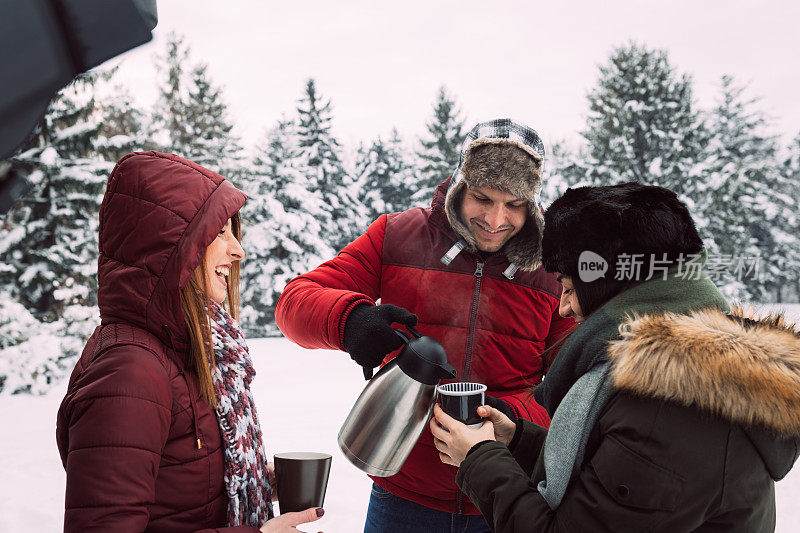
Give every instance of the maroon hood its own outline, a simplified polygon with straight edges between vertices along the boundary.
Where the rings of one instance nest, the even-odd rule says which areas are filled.
[[[103,324],[125,322],[144,328],[178,351],[184,352],[188,345],[188,331],[181,306],[179,289],[187,283],[191,274],[200,263],[207,247],[214,239],[227,220],[240,209],[247,197],[220,175],[175,155],[155,152],[138,152],[124,156],[112,171],[100,210],[98,285],[98,303]]]

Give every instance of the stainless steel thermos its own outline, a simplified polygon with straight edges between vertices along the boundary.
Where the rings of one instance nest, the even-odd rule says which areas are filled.
[[[414,328],[408,328],[415,337],[411,339],[399,331],[395,330],[405,344],[398,356],[382,368],[367,385],[355,403],[339,432],[338,443],[345,456],[358,468],[371,475],[385,477],[397,474],[422,433],[430,417],[435,399],[435,388],[441,379],[456,378],[456,370],[448,363],[444,348],[432,338],[420,335]]]

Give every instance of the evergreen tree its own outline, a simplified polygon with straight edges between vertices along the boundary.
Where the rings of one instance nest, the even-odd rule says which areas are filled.
[[[7,294],[0,293],[0,394],[11,394],[27,392],[44,393],[49,389],[55,377],[65,375],[71,368],[69,362],[58,356],[65,351],[66,345],[75,343],[72,338],[64,337],[59,322],[44,323],[35,318],[26,307]],[[78,347],[70,346],[77,353]]]
[[[148,139],[145,115],[135,104],[129,92],[121,86],[116,86],[112,94],[104,99],[99,104],[102,120],[96,145],[97,152],[105,161],[115,162],[125,155],[134,151],[151,150],[159,148]]]
[[[584,180],[584,168],[580,162],[586,159],[586,153],[571,150],[564,141],[553,143],[546,154],[541,192],[541,203],[546,208],[556,199],[565,193],[568,188],[590,184]]]
[[[33,184],[31,191],[7,214],[0,229],[0,287],[4,288],[0,303],[6,312],[0,314],[0,334],[5,340],[1,343],[0,390],[4,393],[30,392],[43,393],[55,382],[69,373],[86,340],[99,321],[96,305],[96,281],[98,246],[98,211],[107,178],[114,164],[99,157],[98,146],[102,117],[96,105],[95,86],[106,75],[93,71],[78,78],[55,97],[48,110],[21,151],[11,160],[17,170],[26,175]]]
[[[800,134],[798,134],[790,144],[788,148],[788,153],[781,166],[781,172],[784,188],[776,191],[783,194],[783,205],[791,207],[783,225],[776,227],[777,240],[786,244],[787,256],[784,269],[790,280],[785,287],[777,285],[773,288],[777,302],[792,300],[796,302],[800,301],[800,216],[797,212],[797,207],[800,203]]]
[[[367,148],[362,146],[357,154],[356,174],[360,192],[360,201],[365,205],[367,221],[374,221],[382,214],[401,211],[413,206],[413,189],[415,172],[398,132],[394,129],[390,138],[386,143],[379,137]]]
[[[430,202],[434,191],[439,184],[451,175],[459,161],[461,148],[466,136],[464,120],[454,98],[449,95],[444,85],[439,91],[434,107],[433,115],[426,125],[427,137],[420,139],[420,148],[417,154],[420,160],[419,177],[415,198],[417,202]]]
[[[455,170],[466,135],[464,128],[464,120],[454,98],[448,94],[447,89],[441,86],[433,108],[433,115],[425,126],[428,131],[426,138],[420,138],[420,148],[417,153],[420,165],[416,196],[416,200],[430,202],[434,190]]]
[[[241,322],[248,335],[269,336],[279,334],[274,322],[275,304],[287,282],[292,278],[313,268],[336,253],[320,237],[323,232],[321,221],[326,219],[326,208],[318,191],[314,190],[298,164],[299,148],[294,124],[282,119],[257,148],[251,167],[253,188],[246,191],[250,197],[241,212],[245,229],[244,244],[246,254],[243,270],[241,299],[242,303]]]
[[[242,167],[244,155],[239,139],[232,132],[233,126],[221,89],[215,86],[210,79],[206,66],[202,64],[191,65],[191,51],[175,33],[169,35],[166,54],[161,61],[160,69],[167,77],[160,89],[160,95],[155,107],[154,120],[150,135],[159,144],[162,151],[174,153],[215,171],[229,179],[236,185],[242,187],[246,178],[243,174]]]
[[[214,86],[209,79],[206,65],[198,65],[191,72],[188,98],[184,107],[184,114],[188,123],[187,130],[191,138],[185,157],[222,175],[238,186],[243,186],[242,179],[243,150],[237,137],[232,134],[233,124],[229,117],[228,108],[224,101],[221,89]]]
[[[100,75],[94,71],[78,78],[58,94],[21,153],[12,162],[35,185],[7,216],[0,239],[5,266],[0,276],[0,284],[11,288],[11,294],[41,320],[50,321],[62,316],[66,307],[72,305],[95,305],[96,291],[98,211],[107,178],[113,165],[98,158],[95,144],[102,124],[95,105],[94,86]]]
[[[695,185],[699,181],[697,163],[703,160],[702,148],[705,137],[704,129],[692,102],[692,83],[688,75],[678,75],[670,64],[666,52],[658,50],[649,50],[634,43],[613,51],[608,63],[600,68],[599,84],[589,94],[590,109],[584,134],[590,155],[584,163],[585,179],[594,184],[610,184],[633,181],[667,187],[685,197],[692,198],[696,194]]]
[[[153,121],[149,135],[158,144],[161,151],[179,154],[188,154],[193,139],[188,118],[187,102],[189,97],[189,82],[186,70],[189,58],[189,47],[183,43],[183,38],[173,32],[168,35],[165,55],[159,59],[158,70],[165,75],[166,80],[159,90],[159,97],[154,108]]]
[[[716,251],[725,262],[760,257],[764,260],[757,265],[751,259],[746,261],[750,273],[738,273],[733,283],[743,283],[745,291],[736,296],[763,301],[770,287],[785,285],[788,279],[783,263],[787,254],[781,233],[787,224],[786,217],[793,216],[793,204],[786,201],[782,177],[776,161],[777,148],[776,137],[765,134],[767,122],[762,113],[752,108],[757,100],[743,98],[745,87],[737,85],[731,76],[722,76],[720,101],[710,114],[709,127],[711,135],[708,151],[711,157],[707,182],[709,187],[707,200],[701,207],[708,222],[708,230],[717,246]],[[756,275],[756,267],[763,270]]]
[[[355,181],[345,170],[341,160],[341,147],[331,131],[332,121],[331,102],[325,100],[318,94],[314,80],[309,78],[304,94],[297,109],[298,117],[299,163],[308,180],[311,191],[319,194],[326,208],[325,214],[320,220],[325,241],[336,250],[340,250],[366,229],[364,207],[358,200]]]

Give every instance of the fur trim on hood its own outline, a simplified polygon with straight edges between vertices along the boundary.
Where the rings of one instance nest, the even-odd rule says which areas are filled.
[[[541,265],[541,243],[544,221],[539,205],[539,194],[544,167],[545,151],[543,142],[536,131],[509,119],[499,119],[478,124],[467,134],[462,150],[459,164],[452,177],[445,201],[445,212],[452,229],[464,239],[472,252],[477,252],[476,240],[460,216],[460,208],[467,186],[490,187],[508,192],[528,201],[528,217],[522,229],[506,243],[502,249],[509,261],[522,270],[533,271]],[[474,156],[476,149],[488,145],[501,145],[519,148],[518,155],[513,154],[503,160],[492,160],[491,154],[482,159]],[[507,168],[514,171],[486,174],[487,162],[492,167]]]
[[[639,395],[673,401],[685,406],[695,407],[743,426],[767,429],[774,434],[800,436],[800,332],[780,315],[763,318],[747,317],[739,307],[729,316],[718,310],[703,310],[684,315],[670,313],[632,318],[620,326],[621,339],[609,343],[610,376],[615,387]]]

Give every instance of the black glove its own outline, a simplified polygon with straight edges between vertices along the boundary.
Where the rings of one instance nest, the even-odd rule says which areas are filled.
[[[364,377],[368,380],[372,378],[374,367],[379,366],[384,357],[388,354],[402,346],[403,342],[390,325],[396,322],[408,326],[415,326],[418,320],[416,315],[402,308],[392,305],[377,305],[361,304],[353,308],[346,319],[344,331],[344,348],[357,363],[363,367]]]

